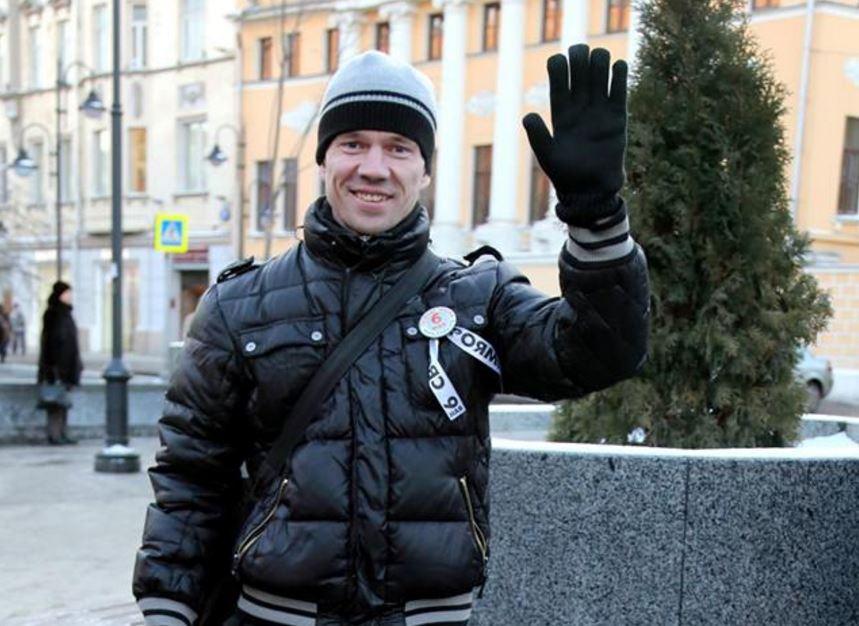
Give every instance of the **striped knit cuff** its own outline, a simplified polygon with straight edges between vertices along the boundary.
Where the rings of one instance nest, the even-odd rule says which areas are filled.
[[[145,597],[138,600],[138,605],[142,612],[145,626],[193,626],[197,618],[197,613],[185,604],[170,599],[157,597]]]
[[[624,208],[622,216],[611,216],[595,224],[593,228],[583,228],[568,226],[569,237],[566,243],[566,250],[575,260],[583,264],[611,262],[628,256],[634,248],[634,243],[629,233],[629,221]]]

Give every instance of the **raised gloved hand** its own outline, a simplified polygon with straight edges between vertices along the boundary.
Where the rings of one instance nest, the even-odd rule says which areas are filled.
[[[587,227],[617,211],[620,202],[616,197],[624,182],[624,156],[626,140],[627,63],[621,59],[613,64],[610,91],[608,85],[610,53],[599,47],[590,53],[588,45],[580,44],[569,48],[569,71],[567,59],[563,54],[552,55],[547,61],[553,134],[549,132],[541,116],[531,112],[522,119],[533,151],[541,167],[553,183],[559,197],[558,216],[562,221],[576,226]]]

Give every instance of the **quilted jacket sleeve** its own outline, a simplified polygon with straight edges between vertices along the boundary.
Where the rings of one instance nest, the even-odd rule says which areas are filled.
[[[147,511],[141,547],[137,554],[132,590],[144,614],[146,626],[193,624],[214,563],[226,558],[231,540],[228,531],[230,503],[234,499],[239,481],[242,456],[238,429],[246,395],[240,364],[218,302],[216,285],[202,299],[187,337],[181,359],[167,391],[163,414],[159,422],[160,449],[156,456],[156,464],[148,471],[156,499]]]
[[[504,391],[549,401],[576,397],[605,388],[637,373],[643,365],[647,356],[649,323],[649,287],[646,259],[642,249],[630,239],[627,243],[629,251],[614,259],[583,259],[575,254],[575,240],[570,239],[562,251],[559,259],[561,298],[549,298],[531,286],[526,278],[509,264],[500,263],[491,313],[494,335],[500,343]]]

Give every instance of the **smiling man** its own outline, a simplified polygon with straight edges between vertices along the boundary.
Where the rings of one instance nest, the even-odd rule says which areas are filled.
[[[533,150],[559,194],[557,212],[571,233],[559,257],[561,298],[546,297],[495,252],[454,259],[431,257],[430,278],[357,358],[327,396],[317,398],[312,420],[288,459],[286,477],[272,476],[236,535],[230,520],[242,462],[258,477],[260,461],[284,427],[289,432],[292,408],[326,358],[374,305],[389,296],[398,280],[428,256],[429,220],[417,197],[430,181],[436,129],[436,106],[431,83],[417,70],[377,52],[363,53],[341,67],[326,89],[319,122],[317,159],[327,192],[307,210],[303,243],[261,267],[243,261],[225,272],[201,301],[168,393],[159,431],[163,446],[150,473],[157,501],[149,508],[133,586],[148,626],[192,626],[211,601],[222,563],[228,562],[242,592],[229,608],[231,625],[465,626],[486,580],[491,545],[488,482],[490,447],[487,405],[498,391],[550,401],[581,396],[636,374],[647,355],[649,292],[644,254],[629,235],[626,206],[620,196],[626,135],[626,65],[620,60],[611,69],[608,52],[575,45],[568,54],[549,58],[553,134],[535,113],[523,120]]]

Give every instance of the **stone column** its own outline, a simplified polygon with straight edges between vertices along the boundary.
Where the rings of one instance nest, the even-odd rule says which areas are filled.
[[[437,140],[438,149],[434,217],[432,228],[433,247],[439,254],[450,256],[461,256],[465,251],[465,233],[460,221],[461,209],[461,194],[463,167],[463,147],[465,107],[466,49],[466,34],[467,0],[435,0],[434,6],[444,8],[441,90]]]
[[[341,66],[360,52],[360,42],[361,26],[364,21],[360,11],[344,11],[333,13],[329,19],[329,26],[339,28],[339,66]]]
[[[569,46],[580,43],[586,43],[588,36],[589,12],[590,0],[562,0],[562,22],[561,43],[563,52],[568,50]]]
[[[414,5],[406,0],[382,5],[379,10],[380,17],[388,21],[390,25],[390,31],[389,52],[392,57],[407,63],[412,63],[413,18],[415,11]]]
[[[524,0],[502,0],[498,54],[492,161],[490,211],[488,223],[477,228],[475,232],[475,240],[495,246],[503,253],[515,252],[519,249],[520,229],[517,223],[518,187],[520,167],[520,142],[524,131],[521,124],[522,111],[524,39]]]

